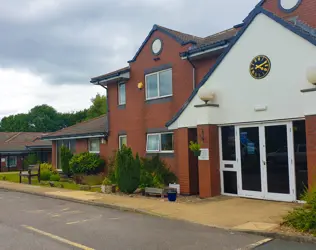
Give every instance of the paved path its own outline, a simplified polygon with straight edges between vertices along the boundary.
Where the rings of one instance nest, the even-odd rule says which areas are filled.
[[[198,250],[209,249],[219,250],[223,249],[228,250],[243,249],[249,245],[265,239],[259,236],[230,232],[181,221],[177,221],[156,217],[81,204],[15,192],[0,190],[0,249],[10,249],[15,250],[24,249],[81,249],[90,250],[94,249],[137,250],[162,250],[169,249]],[[306,250],[301,245],[297,249],[296,243],[289,244],[295,248],[283,248],[289,249]],[[270,242],[271,246],[275,243]]]
[[[29,192],[43,195],[82,201],[88,201],[94,203],[109,205],[130,210],[135,210],[147,213],[166,217],[176,219],[184,220],[209,226],[226,229],[248,230],[267,231],[271,231],[278,228],[283,216],[294,207],[299,205],[295,204],[282,202],[276,202],[223,196],[202,200],[196,203],[171,203],[166,200],[156,199],[149,199],[141,197],[131,197],[115,195],[111,195],[81,191],[75,191],[63,189],[44,187],[22,184],[0,181],[0,188],[12,190]]]

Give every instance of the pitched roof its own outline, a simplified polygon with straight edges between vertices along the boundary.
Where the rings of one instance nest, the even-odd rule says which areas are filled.
[[[159,25],[155,25],[162,30],[166,31],[167,33],[171,34],[183,43],[198,43],[196,44],[202,43],[204,39],[200,37],[185,33],[178,31],[165,27]]]
[[[199,90],[206,82],[227,55],[235,44],[247,29],[257,15],[262,13],[278,23],[284,27],[289,30],[316,46],[316,37],[306,31],[295,25],[289,22],[288,22],[281,18],[266,10],[261,7],[260,2],[244,21],[246,23],[234,38],[230,44],[225,50],[222,55],[218,58],[216,62],[213,66],[201,81],[185,103],[184,103],[180,109],[172,119],[166,123],[167,128],[174,123],[179,117],[197,94]]]
[[[114,77],[119,76],[119,75],[130,71],[130,67],[128,66],[105,74],[95,77],[91,78],[91,83],[98,83],[96,82],[104,80]]]
[[[96,136],[104,136],[106,135],[108,131],[107,122],[107,115],[102,115],[102,116],[82,122],[55,132],[49,134],[42,137],[42,139],[47,140],[54,140],[58,139],[74,137],[79,138],[85,138],[91,136],[91,137]]]
[[[41,140],[41,137],[45,134],[41,132],[0,132],[0,152],[9,152],[26,151],[28,146],[32,145],[36,145],[38,149],[42,147],[46,148],[51,146],[51,142]]]

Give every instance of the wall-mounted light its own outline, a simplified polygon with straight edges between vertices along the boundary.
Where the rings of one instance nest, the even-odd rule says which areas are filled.
[[[138,89],[141,90],[142,90],[144,86],[143,82],[139,82],[137,85]]]
[[[214,100],[216,96],[216,94],[212,91],[204,87],[203,89],[203,87],[201,88],[200,89],[198,93],[199,98],[207,104],[209,102]]]
[[[311,66],[313,67],[309,67],[307,70],[306,75],[307,79],[311,84],[316,85],[316,66]]]

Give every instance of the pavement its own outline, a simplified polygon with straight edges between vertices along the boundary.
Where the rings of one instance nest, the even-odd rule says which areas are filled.
[[[295,242],[275,241],[262,236],[219,229],[187,222],[142,214],[95,206],[23,193],[9,191],[0,189],[0,249],[9,250],[71,249],[78,249],[91,250],[98,249],[105,250],[109,249],[114,250],[186,250],[243,250],[256,248],[260,249],[279,249],[308,250],[315,249],[315,245],[307,244],[300,244]]]
[[[300,205],[292,203],[276,202],[223,196],[206,200],[196,203],[171,203],[165,200],[159,199],[151,199],[140,197],[133,197],[95,193],[83,191],[75,191],[63,189],[36,186],[0,181],[0,189],[23,192],[72,201],[136,212],[174,219],[187,221],[203,225],[217,228],[248,232],[255,232],[262,235],[269,235],[274,238],[279,233],[278,229],[283,216],[295,207]],[[300,237],[299,240],[316,241],[314,237],[308,238]],[[296,239],[295,235],[291,238]]]

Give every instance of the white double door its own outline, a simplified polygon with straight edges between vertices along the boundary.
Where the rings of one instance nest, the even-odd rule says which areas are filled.
[[[296,201],[295,184],[293,133],[292,122],[288,123],[280,123],[240,126],[236,126],[237,132],[236,144],[238,169],[238,193],[240,196],[280,201]]]

